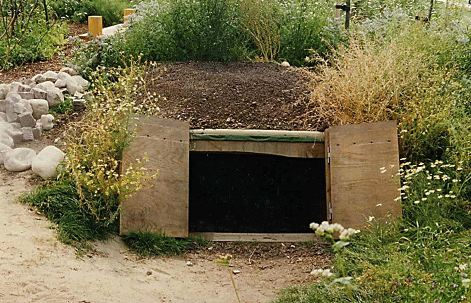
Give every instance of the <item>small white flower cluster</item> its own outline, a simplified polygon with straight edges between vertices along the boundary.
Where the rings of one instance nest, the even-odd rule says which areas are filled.
[[[337,223],[331,224],[327,221],[323,221],[321,224],[315,223],[311,223],[309,227],[313,230],[315,231],[316,235],[323,236],[326,234],[332,234],[335,232],[340,232],[339,240],[346,240],[350,238],[352,236],[361,231],[351,228],[345,229],[342,225]]]
[[[334,274],[329,270],[331,269],[313,269],[310,274],[316,276],[328,277],[332,277]]]

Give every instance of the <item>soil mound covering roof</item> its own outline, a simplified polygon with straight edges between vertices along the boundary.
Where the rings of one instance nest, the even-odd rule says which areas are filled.
[[[300,116],[307,111],[306,103],[309,96],[309,89],[308,85],[311,81],[303,69],[290,67],[288,68],[272,63],[237,62],[233,63],[207,62],[187,62],[163,64],[151,72],[148,83],[148,89],[165,98],[158,101],[162,117],[189,121],[191,129],[251,129],[296,130],[322,130],[326,127],[320,122],[309,124],[304,123]]]

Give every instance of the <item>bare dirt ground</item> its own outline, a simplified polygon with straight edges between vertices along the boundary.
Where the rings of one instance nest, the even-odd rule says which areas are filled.
[[[77,256],[75,249],[58,241],[52,224],[41,214],[29,207],[15,202],[20,194],[28,191],[38,184],[38,179],[29,171],[21,173],[9,173],[0,166],[0,302],[206,302],[237,302],[231,274],[242,302],[267,302],[273,299],[279,290],[293,285],[313,283],[316,279],[308,273],[314,268],[327,268],[330,264],[330,258],[321,242],[310,246],[294,243],[261,244],[214,243],[209,247],[180,257],[147,259],[136,256],[117,237],[106,242],[92,243],[92,250],[83,257]],[[189,120],[193,128],[242,128],[291,129],[322,129],[322,125],[316,122],[310,125],[297,123],[295,117],[303,111],[299,98],[306,98],[307,92],[302,80],[303,76],[292,69],[284,69],[273,64],[258,64],[182,63],[166,66],[166,72],[155,84],[154,89],[167,97],[167,103],[161,103],[162,114],[168,117]],[[50,70],[58,71],[62,65],[61,60],[57,57],[50,61],[42,63],[34,63],[0,75],[0,82],[7,83]],[[61,137],[69,118],[64,116],[52,132],[44,134],[41,140],[28,145],[37,151]],[[218,264],[219,255],[232,254],[231,267]],[[70,55],[70,47],[65,50],[65,56]],[[76,34],[84,27],[77,26]]]

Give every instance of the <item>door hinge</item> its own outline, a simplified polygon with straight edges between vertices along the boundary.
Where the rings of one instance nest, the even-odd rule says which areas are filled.
[[[327,147],[327,164],[330,164],[331,158],[331,154],[330,147]]]
[[[329,210],[328,208],[329,215],[328,217],[330,222],[332,223],[332,214],[333,216],[332,211],[332,204],[333,203],[329,202],[329,208],[328,206]]]

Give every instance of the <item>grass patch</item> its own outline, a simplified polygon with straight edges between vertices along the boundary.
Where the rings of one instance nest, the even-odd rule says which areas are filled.
[[[69,97],[65,97],[63,102],[51,108],[49,111],[54,117],[56,117],[62,114],[69,114],[73,112],[73,102],[72,98]]]
[[[123,241],[135,252],[140,255],[148,257],[159,256],[166,256],[181,255],[188,251],[196,249],[200,247],[204,247],[208,246],[210,242],[201,238],[194,237],[178,239],[164,235],[150,232],[132,232],[122,236]]]
[[[98,221],[82,204],[74,182],[70,180],[60,180],[62,181],[49,182],[42,185],[31,192],[20,197],[21,202],[32,206],[42,213],[52,222],[57,224],[57,230],[59,239],[66,244],[71,244],[77,247],[80,242],[105,239],[109,236],[117,233],[118,229],[117,221],[110,223],[106,221]]]

